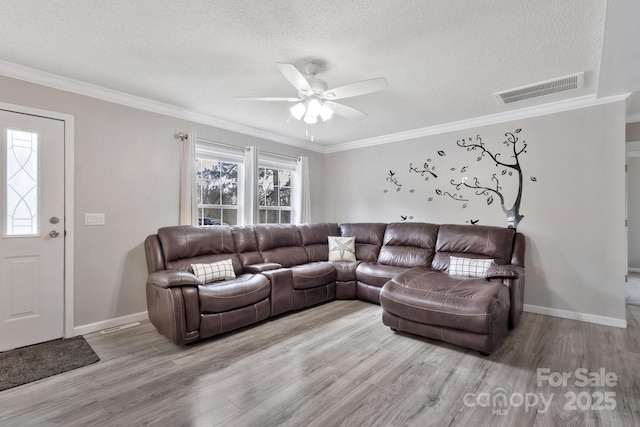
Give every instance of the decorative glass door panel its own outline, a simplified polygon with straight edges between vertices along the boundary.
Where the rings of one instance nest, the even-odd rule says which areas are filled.
[[[5,168],[6,172],[5,187],[5,236],[12,236],[39,235],[39,174],[38,133],[11,129],[6,130],[6,151],[5,155],[6,163]]]

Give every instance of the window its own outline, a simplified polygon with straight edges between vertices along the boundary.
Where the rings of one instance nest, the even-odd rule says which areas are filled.
[[[214,225],[227,224],[234,225],[238,224],[238,202],[239,180],[238,182],[240,164],[236,163],[197,158],[196,165],[197,209],[198,225]]]
[[[292,170],[264,167],[260,167],[258,171],[259,223],[271,223],[288,224],[292,222],[292,186],[294,173]]]
[[[238,147],[194,138],[195,144],[183,139],[181,172],[180,223],[185,224],[208,225],[238,225],[258,223],[288,224],[301,222],[303,218],[305,196],[309,191],[303,191],[306,166],[303,166],[306,156],[300,159],[269,153],[261,153],[257,147]]]
[[[222,224],[235,225],[242,224],[243,198],[243,162],[244,150],[241,148],[218,146],[206,141],[198,140],[195,149],[195,171],[196,225],[218,225]]]

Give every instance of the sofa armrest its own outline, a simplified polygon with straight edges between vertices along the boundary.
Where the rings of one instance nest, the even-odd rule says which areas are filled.
[[[260,264],[255,264],[244,266],[244,271],[247,273],[251,273],[256,274],[261,273],[266,271],[275,270],[283,267],[282,265],[277,263],[258,263]]]
[[[487,279],[516,279],[524,275],[524,268],[518,266],[512,265],[495,265],[490,267],[487,271]]]
[[[194,274],[185,271],[171,270],[162,270],[149,274],[147,282],[161,288],[167,288],[187,286],[196,286],[201,284],[201,283]]]
[[[524,294],[525,272],[523,267],[512,265],[496,265],[491,267],[487,271],[487,280],[501,283],[509,288],[510,300],[510,310],[508,328],[513,329],[518,325],[524,308]]]
[[[279,269],[271,270],[261,273],[268,278],[271,284],[271,316],[273,316],[293,310],[293,274],[291,268],[283,268]]]
[[[200,314],[198,300],[198,292],[196,287],[183,285],[170,287],[160,286],[148,279],[146,286],[147,311],[150,322],[155,326],[157,330],[175,344],[180,345],[195,341],[199,338],[199,326]]]

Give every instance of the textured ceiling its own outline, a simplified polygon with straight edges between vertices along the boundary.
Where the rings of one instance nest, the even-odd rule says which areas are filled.
[[[274,0],[259,2],[243,0],[116,0],[3,0],[0,21],[0,60],[20,65],[175,106],[188,111],[267,132],[276,140],[309,141],[306,124],[290,119],[287,103],[257,102],[233,99],[237,96],[296,96],[296,91],[277,70],[275,62],[287,62],[302,66],[307,58],[321,59],[326,68],[318,75],[332,87],[375,77],[386,77],[391,87],[383,92],[343,100],[344,104],[366,111],[370,116],[359,122],[337,117],[311,127],[315,144],[328,145],[357,141],[495,114],[571,98],[597,94],[604,35],[607,3],[602,0],[523,0],[465,1],[403,0],[304,1]],[[498,103],[492,93],[580,72],[585,71],[585,88],[506,106]]]

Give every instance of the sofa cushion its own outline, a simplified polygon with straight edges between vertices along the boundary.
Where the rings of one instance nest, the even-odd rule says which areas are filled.
[[[301,290],[302,289],[308,289],[327,285],[335,282],[336,278],[336,269],[330,262],[315,262],[292,267],[291,269],[293,276],[293,289]]]
[[[263,263],[263,259],[258,249],[258,247],[254,229],[250,224],[245,226],[235,226],[231,229],[236,251],[241,262],[242,266],[257,264]]]
[[[328,240],[329,236],[340,236],[340,230],[337,223],[311,223],[298,225],[298,227],[302,240],[302,244],[309,258],[309,262],[324,261],[328,260]]]
[[[381,287],[388,281],[395,276],[407,270],[407,268],[387,265],[371,262],[364,262],[359,264],[356,270],[356,277],[358,281],[376,287]]]
[[[258,248],[260,251],[264,262],[273,263],[277,263],[285,267],[289,267],[304,264],[309,262],[309,257],[302,245],[302,239],[299,230],[295,225],[281,224],[262,224],[254,226]]]
[[[430,266],[434,255],[439,226],[434,224],[403,222],[388,224],[384,236],[383,244],[377,261],[382,264],[404,267],[426,267]]]
[[[194,274],[201,283],[205,283],[223,280],[227,280],[236,278],[231,258],[217,262],[204,264],[201,263],[197,264],[191,264],[191,268]]]
[[[259,251],[265,251],[281,247],[287,247],[291,246],[300,247],[302,246],[302,239],[299,230],[295,225],[287,224],[259,224],[254,226]]]
[[[456,225],[449,224],[440,226],[436,244],[436,253],[430,268],[435,270],[444,271],[448,269],[450,255],[468,258],[493,258],[496,264],[509,264],[511,260],[515,232],[513,229],[489,226],[467,225]]]
[[[207,284],[197,286],[198,290],[200,305],[200,312],[203,314],[220,313],[251,305],[268,298],[270,294],[270,282],[266,277],[260,274],[243,274],[235,279]]]
[[[495,263],[493,259],[482,259],[464,258],[451,256],[450,258],[448,272],[450,275],[457,276],[479,278],[486,277],[487,270]]]
[[[401,318],[424,324],[434,325],[481,334],[491,334],[492,323],[510,310],[509,289],[499,283],[493,283],[485,279],[475,278],[463,278],[451,276],[445,273],[423,268],[412,268],[395,277],[383,286],[380,296],[381,306],[387,311]]]
[[[328,239],[328,261],[336,261],[352,262],[356,261],[355,248],[355,237],[344,237],[330,236]]]
[[[225,226],[211,227],[181,226],[171,226],[158,229],[158,237],[162,246],[163,254],[166,262],[195,257],[203,255],[226,253],[235,253],[235,246],[230,227]]]
[[[335,267],[337,275],[335,281],[344,282],[356,281],[356,270],[361,261],[357,261],[353,262],[330,262]]]
[[[355,240],[356,258],[359,260],[373,262],[377,261],[380,249],[382,245],[385,230],[387,225],[384,223],[346,223],[340,225],[340,235],[347,237],[354,236]]]
[[[235,251],[235,246],[230,227],[226,226],[207,227],[185,226],[171,226],[158,229],[158,239],[161,245],[166,268],[170,270],[177,270],[188,271],[191,264],[218,262],[227,259],[232,259],[235,275],[242,274],[242,265]]]

